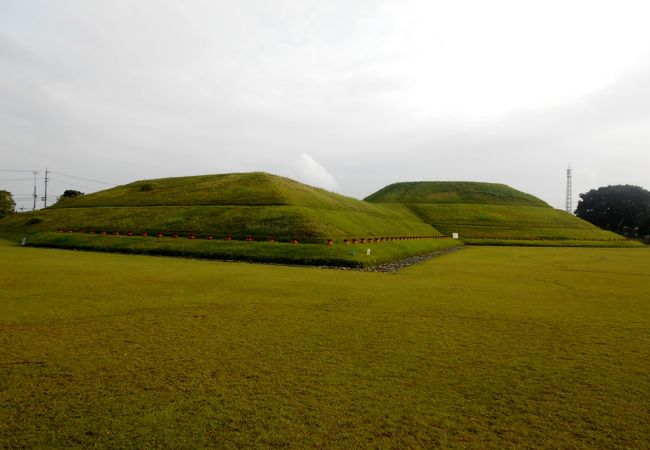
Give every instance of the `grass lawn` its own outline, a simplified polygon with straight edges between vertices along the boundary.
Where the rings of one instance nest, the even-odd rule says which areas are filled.
[[[650,249],[470,247],[391,274],[66,251],[12,246],[5,241],[0,247],[0,448],[27,447],[87,448],[92,447],[320,447],[605,448],[648,448],[650,444]]]
[[[537,239],[533,238],[525,240],[513,239],[495,239],[491,238],[485,239],[463,239],[464,243],[470,245],[493,246],[512,246],[535,247],[598,247],[603,248],[607,247],[614,248],[640,248],[644,246],[640,241],[628,240],[619,239],[610,241],[596,240],[591,241],[582,239],[562,239],[558,240],[548,239]]]

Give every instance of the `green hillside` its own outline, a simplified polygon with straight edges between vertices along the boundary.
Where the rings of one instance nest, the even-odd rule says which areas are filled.
[[[445,234],[458,233],[461,238],[472,239],[532,240],[548,240],[607,241],[624,239],[617,234],[602,230],[587,222],[563,211],[554,209],[540,199],[502,184],[462,182],[409,182],[392,184],[365,198],[371,203],[391,205],[397,203],[407,207],[425,222],[430,224]]]
[[[364,202],[301,183],[287,178],[261,172],[209,175],[142,180],[58,203],[51,208],[62,208],[132,206],[249,206],[273,206],[284,205],[310,207],[314,208],[359,211],[374,214],[378,209]]]
[[[471,182],[402,182],[389,185],[369,196],[364,200],[374,203],[402,203],[407,204],[418,203],[451,204],[476,204],[533,206],[548,207],[546,203],[533,196],[511,188],[503,184]]]
[[[623,238],[613,233],[604,231],[569,214],[552,208],[538,198],[501,184],[461,182],[421,182],[397,183],[386,187],[362,201],[303,184],[290,179],[264,173],[243,173],[143,180],[73,199],[63,201],[45,210],[13,215],[0,221],[0,234],[17,238],[29,236],[28,243],[34,245],[126,252],[313,264],[317,261],[330,265],[353,264],[369,265],[398,258],[437,251],[450,245],[435,239],[417,240],[418,244],[375,243],[381,247],[372,247],[372,257],[357,262],[355,251],[366,253],[367,247],[341,249],[335,252],[318,249],[290,249],[277,245],[273,249],[265,247],[268,240],[288,243],[294,239],[303,244],[324,244],[328,239],[339,245],[347,239],[356,239],[367,244],[367,238],[434,236],[458,234],[472,244],[498,244],[521,245],[522,241],[534,241],[539,245],[617,245]],[[109,236],[113,234],[196,237],[190,244],[187,239],[164,239]],[[249,239],[260,241],[259,245],[244,247],[233,243]],[[51,232],[59,230],[85,232],[79,236]],[[216,243],[229,236],[234,245]]]
[[[346,238],[391,236],[436,235],[441,234],[403,205],[393,206],[376,205],[339,195],[285,178],[264,173],[244,173],[144,180],[61,202],[45,210],[13,216],[0,222],[0,230],[19,230],[29,232],[52,231],[57,229],[132,232],[136,234],[155,232],[206,235],[213,235],[217,238],[232,235],[233,239],[242,239],[250,235],[256,240],[265,240],[270,236],[286,241],[297,239],[302,242],[322,242],[326,239],[340,240]]]

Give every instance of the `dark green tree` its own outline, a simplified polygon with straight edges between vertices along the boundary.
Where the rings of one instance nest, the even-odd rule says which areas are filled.
[[[76,190],[65,190],[61,197],[61,199],[66,199],[79,197],[84,195],[85,194],[81,192]]]
[[[4,190],[0,190],[0,219],[11,214],[15,213],[15,203],[12,194],[8,191]]]
[[[57,202],[61,202],[65,201],[82,196],[85,194],[81,192],[76,190],[65,190],[63,194],[59,197],[58,198]]]
[[[601,228],[630,236],[648,234],[650,226],[650,192],[638,186],[628,185],[615,185],[600,188],[581,194],[579,203],[575,212],[577,216]]]

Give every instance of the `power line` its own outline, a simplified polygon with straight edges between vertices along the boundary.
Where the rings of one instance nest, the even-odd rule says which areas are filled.
[[[107,185],[114,186],[118,184],[99,180],[80,177],[61,173],[47,170],[45,171],[49,174],[54,174],[65,177],[94,183]],[[40,173],[40,171],[28,170],[20,170],[4,169],[0,169],[0,172],[23,173],[32,173],[36,172]],[[33,176],[29,178],[11,179],[1,179],[0,181],[28,181],[33,180]],[[38,180],[44,180],[44,178],[38,178]]]
[[[66,187],[82,189],[83,190],[91,189],[93,188],[88,185],[82,185],[66,181],[63,181],[59,179],[49,177],[48,180],[49,180],[49,184],[57,184],[57,185]]]
[[[95,189],[88,186],[81,186],[62,180],[57,180],[57,178],[52,178],[52,174],[71,179],[80,180],[84,182],[109,186],[117,186],[117,184],[104,181],[76,176],[52,171],[46,168],[44,177],[37,177],[42,171],[33,170],[11,169],[0,169],[0,173],[31,173],[34,177],[26,178],[1,178],[0,182],[6,182],[33,181],[33,191],[32,195],[17,195],[13,197],[15,201],[26,202],[32,199],[32,210],[36,210],[36,203],[39,197],[37,193],[37,181],[44,181],[44,195],[40,197],[40,200],[43,201],[43,207],[47,208],[49,198],[48,191],[49,184],[54,182],[56,184],[65,185],[82,189]]]
[[[118,185],[117,184],[103,181],[85,178],[74,176],[63,174],[58,172],[50,171],[48,172],[57,175],[80,180],[90,182],[107,185],[114,186]]]

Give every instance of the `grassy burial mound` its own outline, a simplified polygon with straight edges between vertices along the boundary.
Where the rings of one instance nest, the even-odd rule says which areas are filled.
[[[177,233],[182,236],[195,234],[199,237],[212,234],[216,239],[230,235],[236,240],[251,236],[256,240],[267,240],[270,235],[280,241],[323,242],[327,239],[339,239],[357,237],[436,235],[441,234],[405,207],[389,207],[371,204],[303,184],[290,179],[264,173],[245,173],[239,174],[213,175],[144,180],[57,203],[46,210],[12,217],[4,226],[24,226],[27,230],[52,231],[59,229],[132,232],[136,234],[162,232],[166,234]]]
[[[358,253],[366,248],[329,255],[320,250],[302,262],[300,252],[279,245],[296,240],[302,244],[324,245],[330,238],[336,245],[347,239],[425,236],[440,236],[440,232],[403,205],[377,205],[350,198],[300,183],[290,179],[264,173],[243,173],[144,180],[61,202],[45,210],[16,215],[0,222],[0,231],[18,232],[32,235],[28,241],[36,245],[159,254],[192,255],[220,258],[288,262],[331,263],[342,266],[340,255],[357,265]],[[376,262],[386,262],[394,257],[426,253],[445,246],[433,238],[414,244],[384,243],[392,248],[377,256]],[[235,241],[279,241],[272,252],[259,245],[243,247],[234,244],[227,246],[222,241],[229,236]],[[84,237],[61,236],[56,230],[75,231],[84,230]],[[134,237],[145,233],[154,236],[160,232],[166,237],[160,241],[151,236],[145,239]],[[196,236],[196,242],[189,245],[187,238],[170,241],[173,234],[183,237]],[[215,239],[211,243],[206,240],[210,235]]]
[[[550,207],[545,202],[533,196],[514,189],[506,185],[502,184],[475,182],[401,182],[389,185],[369,196],[364,200],[374,203],[434,204],[463,204],[536,206],[541,207]]]
[[[514,241],[543,240],[553,244],[569,242],[577,243],[600,242],[612,242],[615,246],[625,241],[617,234],[601,230],[593,225],[570,214],[553,208],[538,198],[502,184],[466,182],[408,182],[392,184],[367,197],[366,201],[378,204],[400,204],[407,207],[425,222],[431,224],[443,233],[459,233],[461,238],[471,243],[517,243]]]

